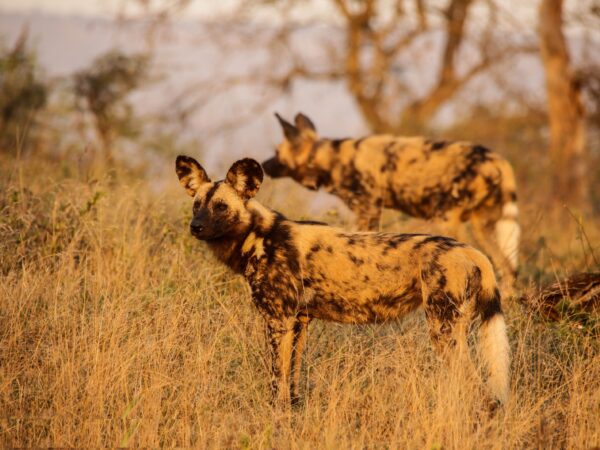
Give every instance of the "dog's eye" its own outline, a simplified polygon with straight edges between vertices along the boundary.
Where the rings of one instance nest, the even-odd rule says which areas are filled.
[[[218,203],[215,207],[216,210],[222,212],[226,210],[227,210],[228,206],[224,203]]]

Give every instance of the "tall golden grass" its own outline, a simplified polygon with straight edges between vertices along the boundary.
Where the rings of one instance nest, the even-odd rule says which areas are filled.
[[[13,447],[60,447],[171,446],[213,448],[424,448],[432,449],[531,448],[591,448],[600,445],[600,355],[597,330],[542,323],[536,315],[513,304],[506,308],[513,356],[511,400],[491,418],[483,407],[485,400],[479,381],[470,379],[460,365],[448,367],[438,361],[430,347],[421,313],[397,324],[355,327],[321,323],[311,324],[302,381],[300,406],[289,411],[269,403],[268,362],[261,319],[252,306],[245,283],[216,262],[186,230],[191,204],[175,180],[163,193],[156,194],[151,183],[125,177],[117,181],[90,181],[76,174],[59,175],[59,169],[36,160],[3,160],[0,165],[0,444]],[[554,229],[532,213],[525,217],[525,279],[552,278],[558,272],[585,267],[586,250],[576,242],[577,230]]]

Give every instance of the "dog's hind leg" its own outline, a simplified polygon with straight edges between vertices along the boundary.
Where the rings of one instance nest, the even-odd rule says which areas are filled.
[[[460,312],[454,303],[442,294],[429,294],[426,300],[425,307],[425,313],[429,330],[429,335],[434,349],[441,359],[447,360],[453,356],[457,351],[466,345],[466,334],[461,332],[463,327],[459,326],[463,322],[460,318]]]
[[[495,222],[480,213],[473,214],[471,223],[475,237],[479,246],[491,259],[495,267],[499,274],[502,285],[502,289],[505,297],[511,297],[514,291],[515,275],[515,271],[511,266],[510,261],[506,258],[496,240],[495,234]]]

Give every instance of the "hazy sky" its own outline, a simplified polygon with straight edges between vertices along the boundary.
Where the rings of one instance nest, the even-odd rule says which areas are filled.
[[[6,11],[31,12],[43,12],[59,14],[98,15],[114,15],[121,11],[124,5],[127,4],[129,8],[137,2],[134,0],[0,0],[0,9]],[[208,15],[224,8],[233,3],[232,0],[193,0],[185,12],[191,15]],[[154,1],[150,0],[150,4],[164,3],[164,0]]]
[[[0,0],[0,11],[39,12],[45,12],[62,14],[95,15],[113,15],[117,13],[127,4],[130,8],[138,2],[134,0]],[[210,15],[223,10],[238,2],[240,0],[192,0],[186,10],[185,14],[195,16]],[[535,8],[537,1],[533,0],[503,0],[513,11],[516,9],[525,11]],[[328,10],[331,6],[330,2],[324,0],[311,2],[311,9],[323,5],[323,10]],[[168,0],[145,0],[153,5],[173,2]],[[578,0],[567,0],[568,3]],[[133,11],[128,8],[128,13]]]

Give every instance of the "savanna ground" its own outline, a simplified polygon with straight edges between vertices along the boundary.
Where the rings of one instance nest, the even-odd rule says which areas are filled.
[[[483,412],[484,397],[480,384],[467,378],[460,367],[448,368],[437,360],[430,346],[421,312],[400,323],[357,327],[313,322],[304,359],[300,405],[289,412],[269,404],[268,362],[262,322],[249,300],[249,291],[242,280],[217,263],[187,231],[192,205],[172,174],[172,182],[159,192],[144,178],[125,173],[94,178],[78,165],[39,157],[0,157],[0,444],[9,447],[60,447],[171,446],[213,448],[591,448],[600,446],[600,357],[597,321],[544,323],[535,311],[512,301],[505,302],[513,353],[511,400],[491,418]],[[536,154],[526,153],[514,162],[521,179],[538,177],[524,184],[520,194],[524,235],[520,288],[552,281],[574,271],[598,270],[600,220],[592,216],[580,221],[554,206],[566,220],[555,220],[543,197],[551,180],[543,178],[544,168],[530,164]],[[294,202],[303,200],[299,190],[295,199],[272,198],[273,186],[268,180],[261,198],[294,216]],[[427,225],[388,214],[384,227],[399,231],[426,229]]]

